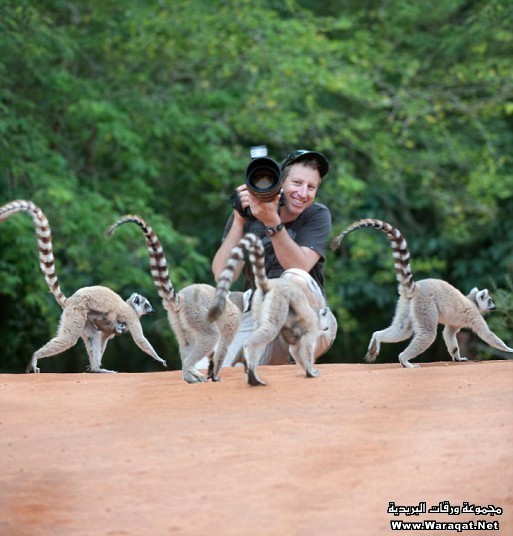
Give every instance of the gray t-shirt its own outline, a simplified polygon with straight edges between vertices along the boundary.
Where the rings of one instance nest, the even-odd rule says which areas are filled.
[[[311,248],[319,254],[320,258],[309,273],[319,285],[324,293],[324,265],[331,232],[331,215],[329,209],[325,206],[315,202],[294,221],[286,224],[281,232],[286,231],[289,235],[299,246]],[[278,262],[272,244],[271,238],[264,234],[264,225],[258,220],[244,222],[244,233],[252,233],[261,238],[265,252],[265,265],[266,273],[269,278],[277,278],[283,273],[284,269]],[[243,269],[244,281],[244,290],[254,287],[252,271],[247,262]],[[227,222],[223,237],[223,241],[228,233],[233,222],[233,213]]]

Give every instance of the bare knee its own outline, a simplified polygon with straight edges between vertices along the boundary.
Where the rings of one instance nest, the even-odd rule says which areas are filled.
[[[281,276],[285,279],[292,281],[303,290],[312,308],[317,309],[324,307],[327,305],[326,301],[320,290],[316,285],[315,282],[311,283],[310,281],[311,277],[308,273],[298,269],[292,269],[284,272]]]

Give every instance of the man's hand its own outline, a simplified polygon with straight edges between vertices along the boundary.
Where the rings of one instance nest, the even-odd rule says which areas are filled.
[[[250,209],[253,216],[266,226],[277,226],[280,222],[280,218],[278,212],[278,205],[281,197],[281,193],[278,193],[276,197],[272,201],[266,202],[261,201],[244,185],[245,192],[243,193],[244,201],[241,196],[241,202],[245,207],[244,202],[246,202]],[[241,195],[240,191],[238,195]]]

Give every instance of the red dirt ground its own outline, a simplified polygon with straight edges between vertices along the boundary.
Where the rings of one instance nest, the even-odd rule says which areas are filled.
[[[319,365],[321,377],[306,380],[298,366],[259,367],[259,375],[269,383],[266,387],[248,387],[242,368],[222,369],[222,383],[184,384],[180,371],[107,375],[79,374],[0,375],[0,535],[16,536],[227,535],[316,535],[369,536],[394,534],[390,521],[499,522],[499,530],[464,531],[460,534],[513,535],[513,361],[423,364],[420,369],[403,369],[399,364]],[[467,502],[467,513],[406,515],[387,512],[391,501],[397,506],[437,507],[443,500],[460,509]],[[499,506],[503,514],[492,516],[492,509],[476,514],[477,507]],[[457,534],[456,530],[423,531],[419,534]]]

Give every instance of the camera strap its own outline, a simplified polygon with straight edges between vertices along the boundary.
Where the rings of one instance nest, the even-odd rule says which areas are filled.
[[[235,189],[231,195],[230,198],[231,205],[233,209],[237,210],[241,216],[247,219],[248,215],[244,209],[243,209],[239,195],[237,190]]]

